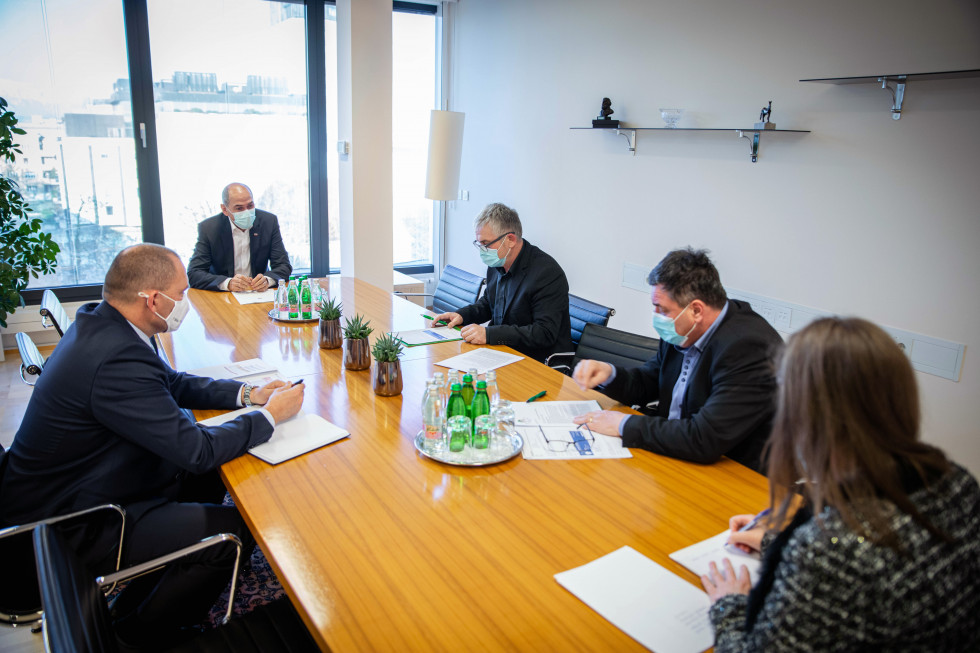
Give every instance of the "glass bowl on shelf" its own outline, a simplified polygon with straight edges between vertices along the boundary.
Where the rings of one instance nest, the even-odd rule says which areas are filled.
[[[683,109],[671,108],[661,108],[660,111],[667,128],[676,128],[679,120],[683,113]]]

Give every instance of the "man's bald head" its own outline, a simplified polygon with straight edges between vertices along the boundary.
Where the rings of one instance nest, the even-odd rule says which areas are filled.
[[[225,207],[232,207],[242,201],[246,204],[253,199],[252,193],[249,187],[241,183],[235,182],[227,185],[222,191],[221,204]],[[234,209],[237,210],[244,210],[242,209]]]
[[[176,253],[170,249],[153,243],[144,243],[128,247],[119,252],[109,267],[103,287],[103,298],[109,303],[115,305],[123,305],[132,303],[138,300],[138,293],[149,289],[164,290],[171,288],[177,281],[182,265]]]

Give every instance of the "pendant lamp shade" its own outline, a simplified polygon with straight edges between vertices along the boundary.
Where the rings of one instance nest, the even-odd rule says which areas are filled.
[[[429,145],[425,197],[432,200],[457,200],[461,159],[464,113],[438,110],[432,110],[430,117]]]

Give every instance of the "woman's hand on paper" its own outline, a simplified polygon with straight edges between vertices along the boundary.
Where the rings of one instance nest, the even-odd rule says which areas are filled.
[[[751,581],[748,569],[745,565],[741,565],[737,576],[730,559],[724,558],[721,571],[714,561],[710,563],[709,573],[701,576],[702,584],[712,603],[729,594],[741,594],[748,595],[751,589]]]

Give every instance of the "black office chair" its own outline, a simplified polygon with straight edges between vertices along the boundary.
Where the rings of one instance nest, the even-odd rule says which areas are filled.
[[[566,354],[555,354],[546,359],[549,366],[570,375],[578,361],[585,359],[598,360],[629,369],[643,365],[646,361],[656,356],[660,343],[657,339],[618,330],[588,322],[584,327],[581,339],[575,352]],[[561,363],[562,358],[565,362]]]
[[[34,564],[34,554],[31,533],[38,525],[64,524],[70,520],[91,520],[98,511],[110,511],[118,514],[120,521],[120,534],[115,569],[119,569],[125,529],[125,511],[118,505],[106,504],[87,509],[21,525],[12,526],[0,529],[0,558],[4,565],[4,578],[0,586],[0,622],[14,626],[36,624],[42,617],[41,608],[42,604],[37,575]],[[0,470],[3,465],[6,452],[0,452]]]
[[[569,293],[569,311],[571,323],[572,341],[576,346],[579,344],[585,325],[589,323],[606,326],[611,316],[615,315],[615,309],[598,304]]]
[[[444,270],[434,293],[412,293],[396,292],[395,294],[402,297],[419,296],[433,297],[430,308],[438,313],[455,312],[461,308],[475,302],[479,298],[486,279],[450,265],[447,265]]]
[[[43,370],[44,359],[34,342],[27,333],[19,332],[15,334],[17,346],[21,360],[20,373],[22,381],[27,385],[32,386],[36,383],[36,378],[34,381],[30,381],[26,378],[25,373],[30,376],[39,377]]]
[[[231,534],[216,535],[172,553],[108,576],[93,579],[89,572],[57,531],[43,525],[34,530],[34,541],[44,614],[44,635],[46,650],[55,653],[78,653],[113,652],[119,650],[106,601],[98,588],[158,569],[186,555],[211,546],[234,544],[240,556],[241,544],[237,537]],[[170,648],[171,651],[234,651],[238,653],[281,651],[287,653],[318,651],[317,646],[299,617],[286,599],[267,604],[234,621],[230,620],[238,569],[237,557],[232,573],[232,582],[228,608],[223,625]]]

